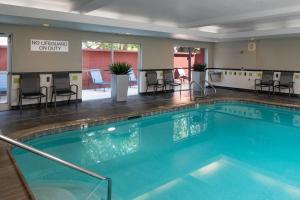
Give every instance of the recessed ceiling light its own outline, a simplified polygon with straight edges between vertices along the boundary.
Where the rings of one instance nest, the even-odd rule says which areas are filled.
[[[210,25],[212,26],[207,26],[199,27],[198,30],[200,31],[212,33],[219,33],[219,32],[221,29],[221,27],[216,25]]]
[[[43,26],[47,27],[51,26],[47,23],[42,24]]]

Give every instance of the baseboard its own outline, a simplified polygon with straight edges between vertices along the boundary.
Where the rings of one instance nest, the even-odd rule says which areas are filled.
[[[235,88],[223,86],[213,86],[216,88],[225,89],[238,91],[247,92],[253,92],[255,95],[256,91],[255,90],[242,88]],[[275,92],[275,95],[288,96],[290,95],[288,93],[284,93],[280,92],[282,93]],[[265,90],[262,91],[258,90],[258,93],[269,94],[269,91],[265,91]],[[300,97],[300,95],[298,94],[293,94],[290,96],[296,97]],[[271,94],[272,95],[273,95],[272,91]]]
[[[173,90],[169,90],[163,91],[160,90],[160,91],[155,92],[155,94],[159,94],[170,93],[174,92],[174,88]],[[143,96],[146,95],[152,95],[153,93],[153,91],[148,91],[150,92],[141,92],[138,94]],[[183,89],[182,91],[184,91]]]

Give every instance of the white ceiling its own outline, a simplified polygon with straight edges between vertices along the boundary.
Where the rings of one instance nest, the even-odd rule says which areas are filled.
[[[246,1],[240,0],[162,0],[8,0],[0,0],[0,22],[4,23],[8,23],[41,25],[41,23],[48,23],[52,26],[64,27],[87,30],[125,34],[142,35],[206,41],[218,41],[235,40],[266,37],[272,37],[293,34],[300,34],[300,0],[250,0]]]

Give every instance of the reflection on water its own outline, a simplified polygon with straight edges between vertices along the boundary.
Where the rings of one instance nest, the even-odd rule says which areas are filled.
[[[174,127],[173,130],[173,141],[175,141],[176,142],[187,138],[193,136],[200,134],[206,130],[208,121],[207,118],[207,113],[205,112],[187,112],[189,113],[184,113],[176,115],[174,115],[173,120]]]
[[[266,108],[268,107],[263,105],[259,106],[253,106],[246,104],[230,104],[226,105],[226,104],[222,106],[221,106],[216,109],[217,112],[224,113],[244,118],[262,120],[279,124],[285,125],[289,125],[293,126],[300,127],[300,116],[299,112],[291,111],[287,110],[283,108],[273,109],[275,108],[269,108],[266,110],[264,109],[262,113],[262,108]]]
[[[122,126],[118,127],[111,127],[104,129],[96,130],[92,132],[88,131],[87,132],[83,132],[82,137],[83,150],[90,158],[92,160],[98,163],[109,160],[114,159],[118,157],[123,156],[134,153],[138,150],[139,142],[139,128],[138,123],[134,123],[127,127]]]
[[[229,114],[245,118],[260,119],[262,119],[262,115],[261,111],[255,108],[248,107],[248,106],[230,105],[224,105],[226,106],[222,106],[221,109],[217,110],[220,112]]]

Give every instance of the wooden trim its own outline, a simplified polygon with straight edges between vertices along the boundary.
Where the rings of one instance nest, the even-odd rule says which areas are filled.
[[[238,68],[207,68],[207,70],[228,70],[232,71],[230,70],[235,71],[260,71],[264,72],[265,71],[280,72],[287,72],[300,73],[300,71],[290,70],[278,70],[262,69],[248,69],[242,68],[244,69]]]
[[[73,73],[82,73],[82,71],[50,71],[46,72],[11,72],[7,74],[13,75],[28,74],[52,74],[64,72]]]

